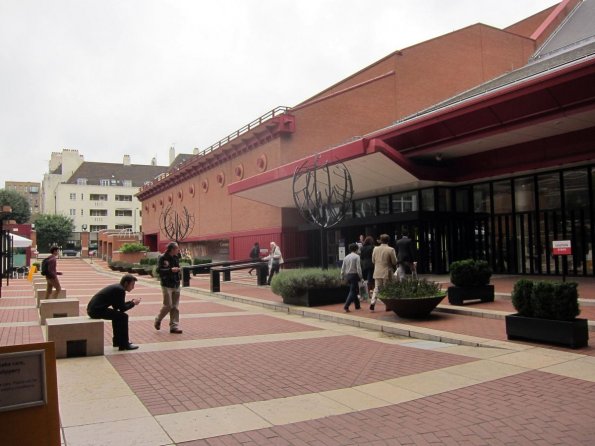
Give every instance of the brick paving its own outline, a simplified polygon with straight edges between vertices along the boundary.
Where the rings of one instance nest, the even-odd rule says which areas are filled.
[[[592,445],[595,437],[595,423],[591,422],[595,408],[595,384],[532,370],[522,374],[391,406],[246,432],[181,443],[177,446],[213,446],[217,445],[266,446],[270,445],[303,446],[393,445],[487,445]]]
[[[473,361],[471,358],[434,351],[424,351],[396,345],[383,344],[350,336],[341,336],[326,338],[271,342],[260,344],[224,346],[112,356],[108,359],[153,415],[222,406],[298,395],[348,387],[404,376]],[[173,381],[183,383],[179,388]]]

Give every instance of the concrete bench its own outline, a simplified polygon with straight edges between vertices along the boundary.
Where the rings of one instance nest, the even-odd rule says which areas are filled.
[[[47,342],[54,342],[55,346],[56,358],[62,358],[86,356],[96,356],[104,354],[104,321],[101,319],[92,319],[86,316],[80,316],[78,317],[64,317],[47,319],[44,328],[44,335]]]
[[[74,298],[65,298],[63,299],[44,299],[40,300],[39,309],[40,321],[41,325],[45,325],[47,319],[61,317],[72,317],[79,316],[79,307],[80,303],[78,299]]]
[[[41,289],[43,290],[36,290],[35,294],[37,306],[39,309],[40,301],[46,299],[46,289]],[[65,289],[62,289],[58,295],[57,299],[63,299],[67,297],[67,293]],[[53,298],[51,299],[55,299],[57,298]]]

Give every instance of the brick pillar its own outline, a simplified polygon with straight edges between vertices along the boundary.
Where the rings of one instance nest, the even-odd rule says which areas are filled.
[[[90,233],[85,231],[80,233],[81,235],[81,257],[85,258],[88,257],[88,250]]]

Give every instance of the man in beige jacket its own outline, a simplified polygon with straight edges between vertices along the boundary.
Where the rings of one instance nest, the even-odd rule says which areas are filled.
[[[386,283],[392,280],[397,263],[395,249],[387,245],[389,244],[390,238],[388,234],[382,234],[380,237],[380,245],[374,248],[372,255],[372,261],[374,265],[374,271],[373,276],[375,283],[375,287],[372,296],[369,310],[374,311],[376,301],[378,294]]]

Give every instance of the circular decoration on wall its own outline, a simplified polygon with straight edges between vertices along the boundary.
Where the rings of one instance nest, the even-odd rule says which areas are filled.
[[[183,199],[183,190],[181,189],[177,192],[177,196],[178,200],[182,201]]]
[[[201,188],[206,194],[207,190],[208,192],[209,184],[207,179],[203,179],[201,182]]]
[[[193,198],[195,194],[195,188],[194,184],[191,184],[189,187],[189,193]]]
[[[170,193],[167,198],[168,203],[172,203],[173,201],[173,194]]]
[[[221,188],[225,183],[225,175],[223,171],[219,171],[221,172],[217,173],[216,178],[217,182]]]
[[[146,204],[144,206],[145,211],[149,212],[147,211],[149,211],[149,206],[150,205]]]
[[[156,204],[154,201],[151,206],[152,206],[153,210],[157,209],[156,208]]]
[[[261,154],[257,159],[256,162],[257,169],[261,172],[265,171],[267,167],[267,158],[265,154]]]
[[[237,179],[241,180],[243,178],[244,174],[244,169],[243,164],[239,163],[234,169],[234,175]]]
[[[159,204],[162,208],[163,204],[163,198],[160,198],[159,200]]]

